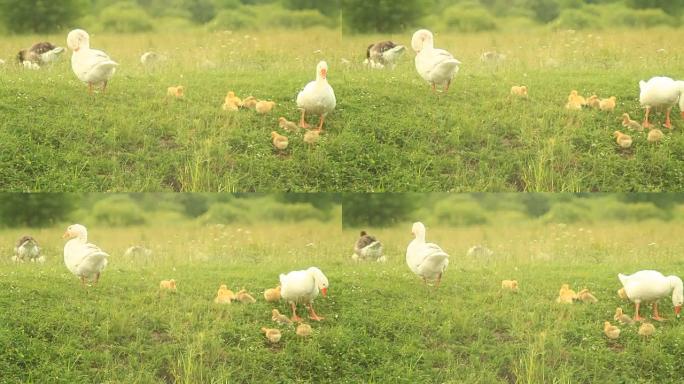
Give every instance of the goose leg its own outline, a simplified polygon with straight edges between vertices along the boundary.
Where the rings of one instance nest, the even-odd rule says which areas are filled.
[[[435,285],[435,287],[439,287],[441,280],[442,274],[440,273],[437,277]]]
[[[643,127],[648,128],[650,127],[649,119],[650,107],[646,107],[645,118],[644,117],[644,122],[642,123]]]
[[[302,320],[302,318],[297,315],[296,312],[296,304],[294,303],[290,303],[293,315],[291,320],[294,322],[301,322]]]
[[[103,84],[102,90],[103,94],[106,92],[107,82],[108,81],[104,81]]]
[[[447,92],[450,86],[451,80],[449,80],[446,84],[444,90],[445,94]]]
[[[88,86],[89,94],[91,94],[92,96],[93,92],[93,85],[92,83],[88,83]]]
[[[672,127],[671,125],[670,114],[672,108],[671,107],[666,110],[666,120],[664,126],[669,129],[673,128]]]
[[[83,286],[85,287],[86,285],[86,280],[84,276],[81,276],[81,281]]]
[[[96,273],[96,276],[93,284],[96,285],[98,282],[100,277],[100,273],[98,273],[100,272]]]
[[[658,311],[657,306],[657,302],[654,302],[653,305],[653,313],[652,318],[657,321],[663,321],[667,319],[660,317]]]
[[[310,125],[306,123],[305,118],[305,109],[301,109],[301,120],[300,118],[299,126],[303,128],[308,129],[310,128]]]
[[[325,118],[325,116],[323,113],[320,117],[319,124],[317,128],[317,131],[321,132],[324,129],[322,129]]]
[[[434,82],[430,84],[432,84],[432,89],[433,93],[436,93],[436,86]]]
[[[318,316],[315,312],[313,308],[312,304],[307,304],[306,306],[308,310],[309,314],[309,317],[311,320],[320,321],[324,319],[324,317]]]
[[[635,314],[633,320],[636,321],[642,321],[643,319],[639,314],[640,303],[638,302],[636,302],[635,305]]]

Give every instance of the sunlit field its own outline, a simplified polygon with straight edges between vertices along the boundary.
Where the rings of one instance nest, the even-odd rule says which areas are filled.
[[[64,45],[66,35],[5,37],[0,42],[0,56],[9,62],[0,69],[0,162],[0,183],[5,191],[560,191],[652,191],[681,189],[684,184],[682,122],[676,107],[673,113],[674,127],[659,145],[648,144],[645,132],[630,132],[634,142],[630,149],[618,149],[611,132],[622,128],[619,115],[628,111],[636,121],[644,116],[638,102],[638,81],[658,74],[682,78],[682,54],[671,43],[684,39],[682,30],[574,32],[542,30],[530,33],[435,34],[436,46],[450,50],[463,64],[448,94],[434,95],[413,68],[413,52],[408,52],[395,70],[368,70],[361,64],[368,43],[388,38],[410,46],[411,31],[400,35],[342,35],[334,30],[315,29],[306,31],[238,32],[195,32],[122,35],[92,34],[91,47],[105,50],[120,66],[106,94],[88,95],[87,88],[70,72],[69,55],[47,70],[27,71],[12,62],[17,49],[45,39]],[[329,63],[329,79],[338,99],[337,109],[327,118],[324,136],[313,148],[304,143],[301,134],[290,134],[290,147],[282,154],[271,147],[270,132],[276,129],[278,116],[297,120],[296,93],[315,76],[315,66],[320,59]],[[612,113],[595,110],[569,111],[563,107],[572,88],[585,95],[617,96],[617,109]],[[220,109],[227,91],[277,102],[274,112],[261,116],[250,110],[227,112]],[[150,49],[169,59],[154,69],[144,69],[139,56]],[[492,49],[508,55],[499,65],[482,63],[479,55]],[[508,93],[512,85],[529,86],[529,100],[511,98]],[[166,97],[167,86],[185,85],[185,99],[177,100]],[[664,115],[657,115],[657,124],[663,124]]]
[[[671,320],[656,324],[656,334],[648,340],[638,336],[636,326],[623,326],[619,340],[608,340],[602,333],[603,320],[611,320],[618,305],[631,315],[634,306],[617,298],[617,273],[651,268],[681,276],[683,250],[677,238],[684,228],[682,222],[647,221],[640,224],[546,225],[531,223],[453,228],[428,227],[427,238],[449,251],[451,263],[439,288],[425,286],[405,265],[404,252],[411,238],[410,223],[383,229],[364,228],[384,242],[388,259],[386,264],[352,262],[350,256],[359,228],[341,230],[338,225],[316,223],[207,226],[188,224],[120,229],[89,227],[89,239],[112,255],[98,285],[84,288],[62,263],[63,225],[31,232],[44,246],[47,264],[12,264],[9,244],[26,231],[17,229],[0,231],[3,246],[0,264],[0,371],[5,382],[117,382],[138,383],[285,382],[586,383],[609,382],[677,382],[682,375],[682,328],[673,318],[670,299],[661,300],[661,312]],[[326,320],[311,323],[314,335],[303,340],[295,335],[293,327],[277,325],[270,320],[272,307],[290,314],[284,301],[274,305],[263,301],[263,290],[276,285],[280,273],[313,265],[320,267],[331,282],[328,298],[317,297],[314,308]],[[258,299],[255,304],[214,305],[213,299],[221,282],[236,290],[244,287]],[[558,288],[565,282],[575,289],[589,288],[600,301],[594,304],[557,305]],[[280,327],[284,338],[271,346],[259,331],[261,326]],[[153,250],[152,256],[132,258],[122,256],[126,248],[137,243]],[[466,257],[467,248],[477,244],[488,246],[494,253],[488,258]],[[172,278],[177,281],[178,293],[159,294],[159,281]],[[500,290],[501,279],[518,279],[521,291],[517,294]],[[650,308],[643,307],[641,315],[650,315]]]

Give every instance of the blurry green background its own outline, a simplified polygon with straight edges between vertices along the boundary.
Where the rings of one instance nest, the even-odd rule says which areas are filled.
[[[191,222],[199,224],[254,224],[266,222],[301,222],[309,220],[323,222],[340,221],[340,195],[331,193],[309,194],[285,193],[263,194],[253,193],[245,194],[177,193],[94,193],[86,194],[64,193],[0,193],[0,227],[46,227],[69,222],[78,222],[88,225],[94,224],[113,227],[145,225],[160,226],[185,225]]]
[[[461,193],[457,194],[441,193],[385,193],[381,194],[343,194],[343,227],[383,227],[415,221],[421,221],[432,226],[460,227],[490,225],[516,225],[526,223],[554,223],[563,224],[584,223],[609,224],[613,222],[638,223],[652,220],[665,222],[672,221],[684,221],[684,193],[613,193],[609,194],[597,193],[576,194],[564,193]]]
[[[389,227],[419,220],[432,225],[455,227],[533,222],[544,223],[607,223],[614,221],[633,223],[652,220],[665,222],[684,221],[684,193],[589,193],[585,194],[551,193],[329,193],[220,194],[216,193],[35,193],[31,194],[3,193],[0,197],[0,227],[45,227],[71,222],[117,227],[141,225],[208,224],[257,224],[265,222],[293,222],[313,221],[339,223],[348,228],[361,227]]]
[[[78,26],[96,32],[145,32],[202,28],[212,31],[221,30],[251,30],[281,28],[304,28],[318,26],[340,29],[345,32],[397,32],[421,26],[440,31],[472,32],[502,29],[524,29],[547,25],[553,28],[598,29],[619,27],[640,28],[659,26],[681,26],[684,0],[435,0],[173,0],[0,0],[0,33],[46,33],[63,31]]]

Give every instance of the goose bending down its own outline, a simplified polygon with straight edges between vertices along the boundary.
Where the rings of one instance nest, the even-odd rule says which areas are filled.
[[[34,262],[44,263],[45,257],[40,254],[41,249],[40,248],[37,241],[33,237],[29,235],[25,235],[20,238],[17,242],[15,246],[14,251],[15,255],[13,256],[12,260],[16,262],[23,262],[27,260]]]
[[[68,227],[62,238],[69,239],[64,247],[64,262],[68,269],[75,275],[79,277],[84,285],[86,284],[86,279],[94,279],[94,283],[98,282],[101,273],[108,263],[108,254],[95,245],[87,242],[87,230],[83,225],[77,224],[73,224]]]
[[[20,50],[17,56],[19,63],[25,66],[30,66],[35,65],[39,67],[53,62],[57,60],[65,50],[63,47],[58,47],[49,42],[40,42],[33,45],[28,49],[24,49]]]
[[[311,267],[306,270],[294,271],[280,275],[281,293],[281,297],[287,301],[290,305],[292,310],[292,320],[297,322],[303,320],[296,313],[296,304],[304,304],[308,311],[310,319],[318,321],[325,319],[316,314],[313,307],[313,301],[320,289],[323,296],[327,296],[328,284],[328,280],[319,268]]]
[[[659,316],[657,305],[657,301],[661,298],[671,294],[675,315],[679,318],[684,298],[682,280],[676,276],[665,276],[659,272],[651,270],[643,270],[630,275],[618,274],[618,277],[623,286],[625,293],[629,300],[635,303],[635,311],[634,320],[639,321],[644,319],[639,315],[640,304],[643,302],[653,302],[653,319],[660,321],[665,319]]]
[[[415,222],[412,227],[412,232],[415,237],[410,243],[407,248],[406,255],[406,261],[412,272],[421,277],[427,283],[428,280],[436,280],[435,286],[439,286],[441,278],[449,263],[448,259],[449,255],[445,252],[437,245],[433,243],[426,243],[425,238],[426,229],[422,222]]]
[[[417,54],[415,58],[415,67],[421,77],[431,84],[433,91],[435,91],[437,85],[443,85],[445,93],[447,91],[454,75],[458,72],[461,62],[453,57],[452,54],[442,49],[438,49],[434,48],[434,39],[431,31],[423,29],[414,32],[411,44],[413,49]]]
[[[315,114],[321,116],[316,130],[321,131],[323,126],[324,121],[327,114],[333,111],[336,105],[336,99],[333,89],[327,81],[328,67],[326,61],[320,61],[317,66],[316,71],[316,80],[308,83],[303,90],[299,92],[296,101],[297,105],[301,112],[300,126],[308,129],[310,126],[305,122],[305,113]]]
[[[354,253],[352,257],[353,260],[360,260],[370,259],[385,263],[386,259],[383,253],[383,246],[381,242],[377,240],[374,236],[368,235],[365,231],[361,231],[360,236],[354,244]]]
[[[645,82],[639,81],[640,93],[640,104],[646,108],[645,116],[643,126],[649,128],[651,124],[649,122],[649,115],[652,108],[665,108],[666,112],[666,120],[664,126],[671,129],[670,113],[673,106],[679,99],[679,107],[681,116],[684,120],[684,81],[676,81],[668,77],[654,77]]]
[[[75,29],[68,34],[67,41],[67,45],[73,52],[71,60],[72,69],[78,79],[88,84],[89,92],[92,93],[93,87],[101,84],[103,93],[106,89],[107,83],[115,73],[118,64],[114,61],[103,51],[92,49],[90,47],[89,35],[86,31],[79,29]]]
[[[405,53],[405,46],[397,44],[391,41],[383,41],[369,45],[366,52],[366,60],[363,62],[372,68],[383,68],[388,66],[393,70],[396,66],[396,60]]]

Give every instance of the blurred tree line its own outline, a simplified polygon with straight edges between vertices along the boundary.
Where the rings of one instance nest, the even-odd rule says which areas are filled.
[[[140,225],[152,222],[163,224],[196,220],[202,223],[218,223],[227,224],[235,222],[246,223],[262,221],[298,221],[305,220],[328,221],[334,217],[336,206],[339,210],[341,195],[332,193],[307,194],[287,193],[265,194],[250,193],[246,194],[191,193],[121,193],[117,194],[99,193],[76,194],[72,193],[0,193],[0,226],[13,227],[23,226],[34,227],[45,227],[71,220],[84,220],[105,225],[117,226]]]
[[[447,226],[461,226],[503,223],[507,224],[535,220],[560,223],[619,221],[668,220],[684,220],[684,193],[617,193],[613,194],[593,193],[480,193],[460,194],[438,193],[403,193],[385,194],[344,194],[342,198],[342,218],[344,227],[387,226],[413,221],[424,221]]]
[[[7,31],[15,33],[45,33],[65,30],[77,25],[90,24],[114,32],[133,32],[154,30],[161,20],[166,20],[173,29],[195,25],[206,25],[211,29],[249,29],[274,27],[299,28],[319,25],[342,27],[351,32],[394,32],[425,25],[435,29],[474,31],[498,28],[503,20],[513,20],[513,24],[525,20],[537,23],[555,23],[561,27],[597,27],[606,23],[634,27],[668,24],[680,25],[684,0],[0,0],[0,17]]]

